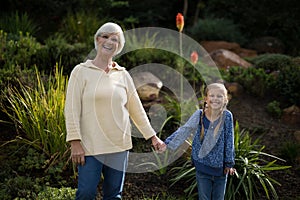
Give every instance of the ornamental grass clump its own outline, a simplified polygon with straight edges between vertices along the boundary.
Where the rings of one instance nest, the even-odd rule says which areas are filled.
[[[67,79],[62,73],[57,64],[56,66],[54,75],[50,75],[45,84],[41,75],[36,68],[37,86],[34,88],[20,84],[18,87],[10,86],[7,93],[6,98],[9,106],[2,106],[3,111],[8,115],[13,123],[14,123],[18,133],[17,138],[13,141],[20,141],[30,145],[39,151],[43,152],[52,161],[49,165],[61,160],[67,158],[67,152],[68,148],[65,139],[66,135],[64,115],[65,94]]]

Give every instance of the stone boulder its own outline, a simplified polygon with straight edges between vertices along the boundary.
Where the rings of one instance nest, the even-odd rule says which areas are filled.
[[[163,84],[161,80],[155,76],[150,72],[138,72],[133,74],[132,73],[132,77],[139,96],[141,100],[146,101],[154,100],[158,98],[159,96],[160,89],[162,88]]]
[[[243,59],[239,56],[233,52],[223,49],[218,49],[218,50],[211,52],[210,55],[213,60],[219,68],[222,68],[227,69],[228,67],[235,66],[240,66],[244,68],[247,68],[252,66],[252,64]]]
[[[241,48],[239,44],[237,43],[222,41],[203,41],[199,43],[201,44],[201,46],[209,53],[210,53],[217,50],[222,49],[228,50],[235,53],[241,57],[253,57],[257,56],[257,52],[254,50],[249,49]]]
[[[293,125],[299,125],[300,123],[300,108],[298,106],[294,105],[292,106],[291,106],[287,108],[283,109],[283,113],[281,118],[283,122]]]

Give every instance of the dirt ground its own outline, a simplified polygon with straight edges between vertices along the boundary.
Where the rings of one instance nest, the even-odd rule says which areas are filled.
[[[241,96],[233,97],[229,103],[228,108],[234,115],[234,119],[238,121],[241,130],[244,128],[253,133],[253,140],[259,136],[263,136],[260,140],[262,145],[265,145],[264,152],[280,157],[280,148],[287,142],[295,140],[293,134],[296,130],[300,130],[300,125],[292,126],[283,123],[278,119],[273,119],[266,111],[267,100],[254,97],[243,93]],[[124,199],[143,199],[143,197],[155,197],[159,193],[168,191],[169,194],[184,194],[184,190],[185,186],[181,183],[171,187],[167,177],[161,176],[159,177],[151,173],[144,173],[142,174],[127,174],[124,189]],[[300,167],[299,164],[297,166],[293,166],[289,170],[272,172],[271,176],[281,184],[281,186],[275,186],[280,200],[293,200],[300,199]],[[282,165],[287,165],[287,163],[281,162]],[[265,197],[261,197],[261,199],[268,199]]]

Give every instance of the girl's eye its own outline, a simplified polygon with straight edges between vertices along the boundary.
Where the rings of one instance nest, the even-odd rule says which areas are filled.
[[[114,38],[110,39],[114,42],[118,43],[118,39]]]

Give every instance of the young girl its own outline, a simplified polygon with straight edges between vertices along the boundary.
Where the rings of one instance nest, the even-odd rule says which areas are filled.
[[[195,135],[192,144],[192,154],[191,158],[196,170],[196,177],[198,189],[198,194],[199,200],[223,200],[225,194],[227,178],[228,174],[232,175],[235,173],[234,164],[234,140],[233,117],[231,112],[225,108],[228,102],[227,91],[224,85],[219,83],[214,83],[209,85],[208,85],[205,91],[205,98],[204,109],[200,109],[195,112],[186,123],[166,139],[167,147],[173,150],[177,149],[191,134]]]

